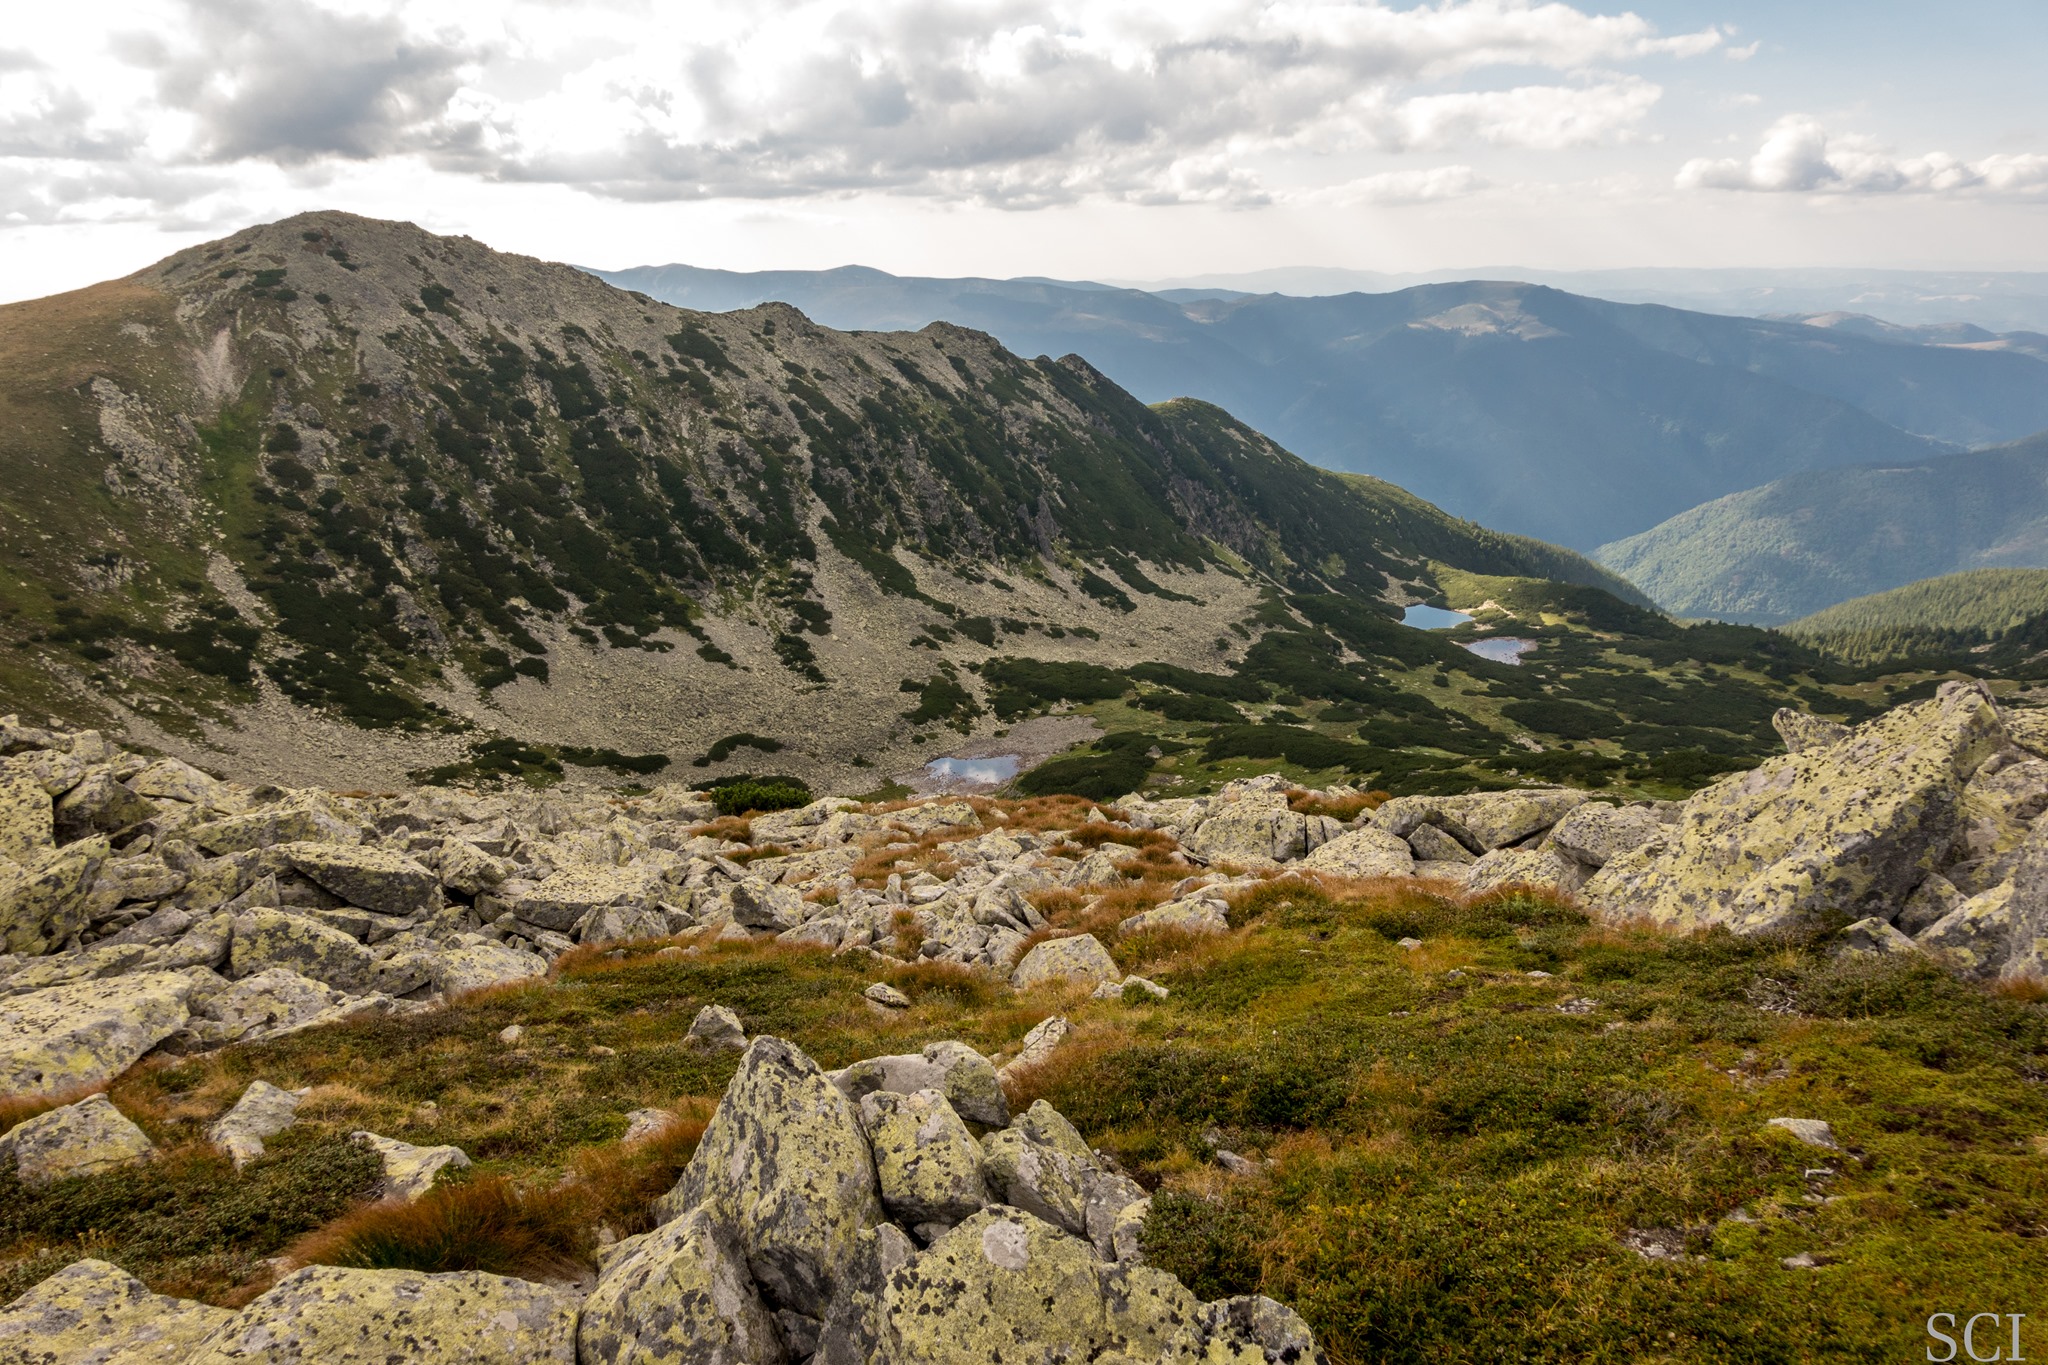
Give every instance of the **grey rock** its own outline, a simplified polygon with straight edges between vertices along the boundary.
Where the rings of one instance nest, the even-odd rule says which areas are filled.
[[[1842,931],[1840,952],[1846,956],[1863,956],[1870,957],[1917,953],[1919,949],[1912,939],[1881,918],[1868,917],[1848,926]]]
[[[278,909],[253,908],[236,916],[230,954],[230,974],[240,978],[276,968],[284,968],[347,992],[358,993],[369,990],[376,958],[351,936],[311,918]]]
[[[990,1127],[1010,1122],[1008,1106],[994,1065],[972,1047],[951,1040],[929,1044],[918,1054],[903,1054],[865,1059],[831,1075],[831,1079],[850,1099],[859,1102],[872,1093],[912,1094],[929,1088],[942,1094],[961,1117]]]
[[[907,1009],[911,1004],[909,997],[895,987],[885,982],[876,982],[868,987],[863,993],[864,998],[879,1006],[892,1010]]]
[[[38,990],[0,1001],[0,1094],[49,1095],[110,1081],[185,1023],[195,982],[179,972],[137,972],[107,981],[90,981]]]
[[[1416,826],[1405,838],[1412,852],[1414,862],[1446,862],[1460,864],[1470,864],[1476,855],[1457,839],[1440,826],[1432,823],[1424,823]]]
[[[1118,923],[1120,936],[1160,930],[1168,930],[1188,933],[1219,934],[1228,932],[1227,903],[1219,898],[1198,896],[1164,903],[1156,907],[1129,916]]]
[[[1119,979],[1122,973],[1101,943],[1091,934],[1044,940],[1031,949],[1011,973],[1011,984],[1021,989],[1048,982],[1068,982],[1090,987],[1103,981]]]
[[[1827,748],[1849,737],[1851,730],[1846,725],[1791,708],[1781,708],[1773,714],[1772,723],[1790,754],[1799,754]]]
[[[977,1212],[991,1201],[981,1170],[981,1150],[954,1109],[937,1089],[926,1089],[907,1095],[883,1091],[868,1092],[860,1101],[860,1118],[871,1145],[883,1206],[891,1217],[904,1224],[940,1223],[951,1225]]]
[[[1829,1123],[1822,1120],[1792,1117],[1776,1117],[1769,1120],[1768,1126],[1785,1130],[1801,1142],[1808,1145],[1828,1150],[1841,1150]]]
[[[763,1304],[749,1273],[745,1250],[734,1233],[699,1208],[637,1239],[630,1252],[609,1260],[595,1290],[585,1302],[577,1328],[577,1360],[584,1365],[779,1365],[789,1359],[775,1315]]]
[[[0,1359],[15,1365],[183,1365],[196,1347],[234,1315],[228,1310],[152,1293],[137,1279],[104,1260],[80,1260],[46,1278],[0,1310]]]
[[[1614,806],[1590,801],[1569,812],[1551,831],[1550,844],[1560,853],[1591,868],[1599,868],[1621,855],[1638,849],[1662,835],[1666,828],[1655,810],[1646,806]]]
[[[157,1150],[140,1128],[119,1112],[104,1094],[96,1094],[25,1120],[0,1135],[0,1162],[12,1167],[21,1183],[32,1186],[72,1177],[92,1175],[152,1158]]]
[[[461,1148],[451,1145],[416,1145],[359,1130],[351,1136],[367,1144],[377,1152],[383,1164],[385,1196],[413,1203],[429,1192],[442,1171],[449,1168],[466,1168],[471,1165],[470,1159]]]
[[[383,914],[402,917],[425,913],[440,904],[440,880],[434,873],[409,857],[366,845],[295,842],[279,846],[273,851],[287,859],[295,869],[349,904]]]
[[[697,1013],[684,1039],[684,1046],[712,1053],[744,1050],[747,1046],[747,1039],[742,1022],[736,1012],[726,1007],[707,1004]]]
[[[208,1141],[230,1156],[238,1170],[265,1154],[264,1139],[286,1130],[296,1122],[296,1111],[306,1092],[285,1090],[261,1079],[251,1082],[235,1105],[207,1129]]]

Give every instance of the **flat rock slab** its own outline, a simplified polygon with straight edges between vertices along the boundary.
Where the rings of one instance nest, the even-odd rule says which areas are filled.
[[[304,1095],[303,1091],[288,1091],[260,1079],[252,1082],[235,1105],[208,1129],[208,1140],[229,1155],[238,1170],[265,1154],[264,1139],[286,1130],[296,1122],[296,1111]]]
[[[44,1096],[112,1080],[186,1022],[193,980],[180,972],[139,972],[109,980],[80,982],[31,992],[0,1002],[0,1093]]]
[[[439,904],[440,877],[405,855],[369,846],[311,842],[295,842],[279,846],[274,852],[284,855],[299,872],[349,904],[388,915],[404,917],[429,911]]]
[[[151,1293],[139,1280],[107,1262],[89,1259],[74,1263],[41,1282],[0,1310],[0,1360],[36,1365],[183,1365],[195,1349],[234,1315],[228,1310]]]
[[[479,1272],[432,1274],[399,1270],[363,1270],[311,1265],[292,1274],[221,1324],[190,1359],[189,1365],[428,1365],[575,1365],[576,1298],[547,1286]]]

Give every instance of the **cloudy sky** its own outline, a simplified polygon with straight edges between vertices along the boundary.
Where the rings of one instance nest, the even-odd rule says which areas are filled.
[[[900,272],[1148,279],[1309,264],[1395,271],[1470,266],[1813,265],[2048,269],[2048,5],[2036,0],[1645,0],[1632,6],[1532,0],[745,0],[86,0],[66,6],[16,0],[0,33],[0,298],[30,297],[129,271],[191,242],[306,208],[337,207],[472,235],[496,246],[600,266],[676,261],[743,269],[869,264]]]

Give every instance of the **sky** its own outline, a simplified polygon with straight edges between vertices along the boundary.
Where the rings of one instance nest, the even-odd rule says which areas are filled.
[[[1683,0],[1614,5],[1516,0],[1290,0],[665,0],[115,0],[39,6],[16,0],[0,33],[0,300],[39,296],[127,273],[197,241],[310,208],[338,208],[473,236],[493,246],[604,268],[677,261],[733,269],[801,269],[860,263],[904,274],[1153,279],[1309,265],[1397,272],[1508,264],[1550,269],[1747,266],[2048,269],[2048,5],[2038,0]]]

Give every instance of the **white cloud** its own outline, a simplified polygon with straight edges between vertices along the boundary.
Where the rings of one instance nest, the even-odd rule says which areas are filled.
[[[237,175],[402,157],[485,182],[562,185],[624,201],[781,198],[871,192],[1022,208],[1077,202],[1263,204],[1262,160],[1285,152],[1442,151],[1472,144],[1541,151],[1632,140],[1662,92],[1627,64],[1695,57],[1725,46],[1718,27],[1668,36],[1634,13],[1600,14],[1557,0],[1449,0],[1398,8],[1384,0],[763,0],[750,4],[676,5],[644,0],[513,0],[488,8],[456,0],[129,0],[130,28],[112,38],[113,64],[55,20],[0,53],[0,158],[18,157],[16,194],[56,203],[58,183],[85,185],[78,162],[114,159],[161,175],[165,210],[186,203],[173,172],[230,167]]]
[[[1298,197],[1304,201],[1344,206],[1361,204],[1394,205],[1430,203],[1465,197],[1487,187],[1487,183],[1470,165],[1454,164],[1425,169],[1384,172],[1323,189]]]
[[[1855,135],[1836,135],[1811,116],[1790,115],[1775,122],[1754,154],[1747,159],[1693,159],[1682,166],[1675,179],[1679,188],[1834,194],[1880,194],[1884,193],[2034,195],[2048,194],[2048,154],[1993,154],[1971,162],[1940,151],[1902,158],[1872,138]]]

